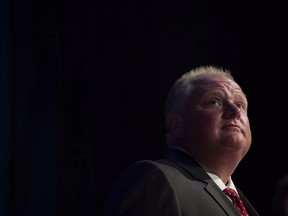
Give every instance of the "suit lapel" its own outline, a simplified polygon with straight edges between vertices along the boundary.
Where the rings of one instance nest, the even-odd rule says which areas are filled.
[[[212,179],[210,179],[206,181],[207,183],[207,185],[205,189],[214,199],[221,207],[227,214],[228,215],[240,215],[239,213],[232,202],[231,202],[216,184]]]
[[[245,196],[238,187],[237,189],[238,193],[245,206],[247,211],[248,211],[249,215],[250,216],[259,216],[257,212],[253,207],[246,197]]]
[[[226,196],[217,185],[210,177],[200,165],[197,161],[196,161],[187,153],[179,149],[173,148],[169,148],[167,153],[164,158],[171,161],[176,164],[187,172],[193,177],[206,184],[205,190],[221,207],[225,211],[227,215],[240,215],[239,213],[233,204]],[[238,188],[236,189],[241,192],[239,194],[251,216],[259,216],[255,210],[246,198]]]

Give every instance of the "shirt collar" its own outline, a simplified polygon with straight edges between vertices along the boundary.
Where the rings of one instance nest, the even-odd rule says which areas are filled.
[[[238,194],[237,190],[232,180],[231,175],[229,178],[228,183],[226,186],[224,183],[216,174],[210,172],[205,169],[205,165],[204,167],[198,160],[198,162],[202,167],[205,171],[210,177],[218,186],[222,191],[226,188],[230,188],[235,190],[237,194]],[[190,155],[187,151],[182,148],[175,146],[173,146],[173,148],[178,149],[185,152]]]
[[[221,190],[224,190],[225,188],[229,188],[233,189],[238,193],[233,181],[230,175],[228,182],[228,183],[226,186],[224,183],[217,175],[210,172],[207,172],[206,170],[206,172],[211,178],[218,186]]]

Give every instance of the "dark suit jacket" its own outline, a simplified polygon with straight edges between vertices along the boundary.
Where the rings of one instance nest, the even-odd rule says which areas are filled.
[[[104,216],[198,216],[240,216],[237,210],[229,199],[202,168],[199,164],[182,150],[170,148],[163,159],[155,161],[149,160],[145,160],[137,162],[128,167],[120,177],[112,189],[107,201],[104,211]],[[250,216],[258,216],[258,214],[240,190],[237,188],[239,194],[243,201]]]

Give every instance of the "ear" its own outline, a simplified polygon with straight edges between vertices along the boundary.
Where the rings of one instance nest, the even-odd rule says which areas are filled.
[[[177,112],[172,111],[167,114],[167,126],[168,130],[172,132],[173,133],[175,137],[181,137],[183,130],[183,121],[181,115]]]

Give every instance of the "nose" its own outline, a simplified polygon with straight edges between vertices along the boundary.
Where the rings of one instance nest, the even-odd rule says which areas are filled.
[[[228,103],[230,104],[226,104],[224,113],[224,117],[227,118],[237,118],[237,119],[239,118],[241,113],[241,110],[236,104],[232,103]]]

